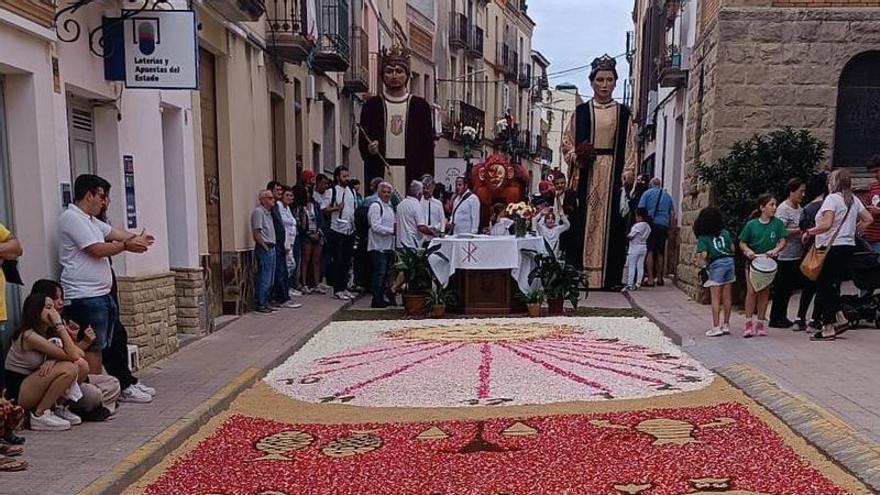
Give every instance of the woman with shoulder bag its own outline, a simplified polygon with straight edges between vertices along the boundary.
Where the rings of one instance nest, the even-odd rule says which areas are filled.
[[[824,325],[822,330],[812,335],[810,340],[819,341],[828,341],[833,340],[848,329],[848,322],[839,314],[840,304],[840,286],[843,274],[848,268],[848,264],[855,249],[855,236],[873,222],[873,217],[853,194],[851,177],[847,169],[836,169],[830,175],[828,181],[829,194],[825,199],[816,217],[816,226],[808,230],[809,235],[815,236],[815,249],[827,249],[816,283],[818,289],[817,298],[822,308]],[[806,267],[810,255],[814,255],[812,250],[805,261]]]
[[[806,205],[803,209],[799,226],[802,233],[802,241],[805,252],[810,250],[814,242],[808,231],[816,225],[815,219],[828,193],[827,174],[823,172],[814,175],[808,180],[805,198],[807,198]],[[799,300],[797,318],[794,324],[794,331],[805,331],[808,327],[817,330],[822,330],[821,308],[818,304],[818,300],[813,301],[817,291],[816,282],[806,277],[802,277],[803,286]],[[808,326],[807,319],[807,313],[810,307],[813,302],[812,316]]]

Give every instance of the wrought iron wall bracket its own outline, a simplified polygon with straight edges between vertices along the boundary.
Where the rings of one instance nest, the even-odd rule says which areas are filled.
[[[89,50],[98,57],[108,57],[112,55],[112,51],[105,51],[104,32],[145,11],[173,9],[173,5],[168,0],[144,0],[140,6],[133,9],[123,11],[119,17],[113,18],[88,32]],[[54,26],[58,40],[62,42],[71,43],[78,41],[82,33],[82,27],[79,20],[73,16],[83,7],[96,2],[96,0],[74,0],[71,4],[58,10],[54,17]],[[188,2],[189,10],[192,10],[192,0]]]

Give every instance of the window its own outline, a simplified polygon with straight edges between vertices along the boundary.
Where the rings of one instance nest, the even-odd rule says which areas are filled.
[[[72,96],[68,97],[68,122],[71,178],[71,185],[80,174],[95,174],[97,165],[95,139],[93,106],[87,100]]]
[[[837,112],[835,127],[834,166],[864,167],[869,158],[880,151],[880,72],[876,71],[880,63],[880,51],[868,51],[855,56],[846,64],[840,77],[838,89]]]

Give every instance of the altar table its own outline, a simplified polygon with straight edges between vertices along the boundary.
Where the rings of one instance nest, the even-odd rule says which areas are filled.
[[[520,311],[524,306],[515,299],[517,291],[528,292],[530,288],[528,277],[534,265],[533,252],[546,253],[543,238],[532,236],[521,238],[505,236],[462,235],[434,239],[430,245],[441,245],[440,251],[447,259],[431,255],[429,262],[434,274],[443,287],[451,287],[457,301],[450,309],[468,314],[507,314]]]

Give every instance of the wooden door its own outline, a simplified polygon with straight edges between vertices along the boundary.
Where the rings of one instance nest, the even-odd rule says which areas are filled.
[[[223,298],[221,222],[219,171],[217,136],[215,57],[209,52],[200,48],[199,53],[201,125],[204,166],[205,203],[208,243],[208,258],[202,261],[205,272],[205,288],[209,320],[223,314]]]

